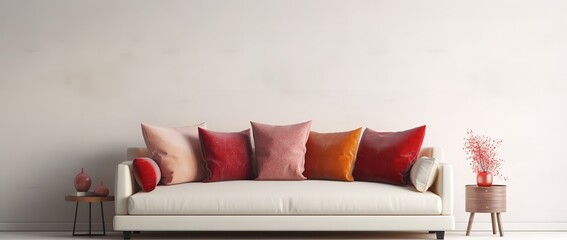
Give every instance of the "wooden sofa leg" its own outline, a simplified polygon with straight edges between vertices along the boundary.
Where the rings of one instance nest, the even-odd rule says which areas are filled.
[[[123,239],[131,239],[132,231],[123,231]]]
[[[445,231],[438,231],[434,232],[436,233],[436,238],[439,239],[444,239]]]

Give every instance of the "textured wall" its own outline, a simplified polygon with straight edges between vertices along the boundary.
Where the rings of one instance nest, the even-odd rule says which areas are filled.
[[[504,171],[512,179],[507,181],[509,198],[508,211],[503,217],[506,229],[567,229],[567,193],[562,177],[567,166],[564,156],[567,116],[566,107],[567,73],[567,2],[563,1],[240,1],[15,1],[0,0],[0,172],[0,230],[29,229],[68,229],[73,216],[73,204],[64,202],[63,195],[73,191],[72,178],[83,166],[96,181],[103,180],[113,189],[115,165],[122,160],[126,147],[143,145],[139,122],[176,127],[206,121],[212,130],[239,130],[249,127],[249,119],[278,125],[313,119],[312,129],[320,131],[344,131],[362,126],[380,130],[403,130],[423,124],[429,125],[425,145],[443,146],[447,161],[455,165],[457,227],[462,229],[468,217],[464,211],[464,185],[476,181],[461,150],[467,128],[505,140],[500,153],[507,160]],[[489,217],[480,215],[476,221],[488,223]],[[478,224],[479,228],[488,228],[488,224]]]

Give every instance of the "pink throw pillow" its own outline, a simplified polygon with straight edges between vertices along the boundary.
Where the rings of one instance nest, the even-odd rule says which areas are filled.
[[[211,182],[233,180],[248,180],[253,179],[252,166],[252,149],[250,135],[250,128],[240,132],[232,132],[228,133],[222,132],[217,132],[199,128],[199,137],[201,144],[204,161],[204,165],[207,175],[204,182]]]
[[[309,136],[311,121],[292,125],[278,126],[263,124],[261,123],[251,122],[255,144],[256,158],[257,162],[258,174],[256,180],[302,180],[307,179],[303,176],[306,148],[306,143]]]
[[[137,158],[133,160],[133,164],[134,173],[136,181],[139,185],[145,192],[149,192],[153,191],[158,184],[161,178],[161,174],[160,169],[156,162],[152,158],[143,157],[141,158]]]
[[[202,123],[194,126],[179,127],[173,128],[159,127],[146,124],[142,124],[142,130],[146,145],[149,151],[151,158],[155,160],[161,169],[162,183],[166,185],[198,181],[202,181],[204,177],[203,162],[200,150],[201,149],[198,137],[198,127],[206,128],[206,124]]]

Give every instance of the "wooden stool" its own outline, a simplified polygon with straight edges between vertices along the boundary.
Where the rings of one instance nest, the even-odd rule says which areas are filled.
[[[506,185],[493,185],[490,187],[480,187],[476,185],[466,185],[466,212],[470,212],[470,215],[466,235],[469,237],[475,213],[490,213],[491,215],[493,234],[496,234],[496,217],[497,219],[499,232],[501,237],[503,236],[503,232],[500,213],[506,212]]]

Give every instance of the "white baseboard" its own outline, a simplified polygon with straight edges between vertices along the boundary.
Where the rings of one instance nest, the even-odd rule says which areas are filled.
[[[71,232],[73,229],[73,223],[51,223],[46,222],[42,223],[0,223],[0,231],[67,231]],[[76,233],[83,233],[88,232],[88,223],[77,223],[76,228]],[[92,232],[95,233],[102,232],[102,223],[92,223],[91,228]],[[112,222],[105,223],[106,231],[113,231]]]
[[[43,223],[0,223],[0,231],[72,231],[73,227],[73,223],[51,223],[45,222]],[[556,222],[548,223],[538,222],[534,223],[524,222],[510,222],[512,223],[502,222],[504,231],[567,231],[567,222]],[[492,227],[490,222],[474,222],[473,224],[472,231],[491,231]],[[82,233],[86,230],[88,231],[88,223],[77,223],[76,232]],[[457,231],[465,231],[467,226],[467,222],[456,222],[455,229]],[[102,231],[102,223],[92,223],[92,231]],[[106,231],[113,231],[112,224],[111,222],[106,224]]]
[[[561,231],[567,231],[567,222],[551,222],[547,223],[543,222],[536,222],[532,223],[528,222],[512,222],[508,223],[504,221],[502,223],[502,227],[504,231]],[[471,231],[492,231],[492,226],[491,222],[473,222],[472,229]],[[466,231],[467,226],[469,222],[456,222],[455,227],[455,231]]]

